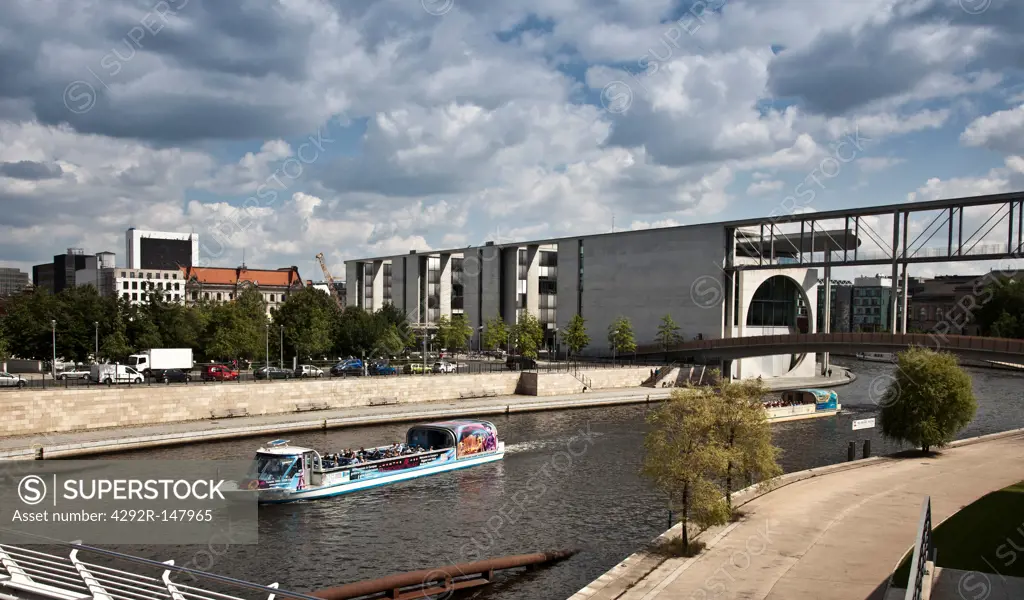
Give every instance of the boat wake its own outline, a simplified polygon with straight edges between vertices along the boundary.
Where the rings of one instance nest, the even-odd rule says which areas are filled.
[[[564,449],[567,445],[581,439],[590,439],[603,436],[605,434],[598,432],[591,432],[586,436],[582,435],[563,438],[543,440],[535,440],[520,442],[506,446],[505,451],[506,455],[513,454],[548,451],[560,449]]]

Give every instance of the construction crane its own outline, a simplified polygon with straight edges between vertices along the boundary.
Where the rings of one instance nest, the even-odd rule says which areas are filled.
[[[318,260],[325,278],[330,289],[330,293],[337,303],[340,310],[344,311],[345,307],[336,286],[335,281],[327,267],[323,253],[322,252],[317,254],[315,258]]]

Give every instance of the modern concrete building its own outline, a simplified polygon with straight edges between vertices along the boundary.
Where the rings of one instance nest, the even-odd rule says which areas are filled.
[[[181,270],[185,280],[185,299],[190,305],[203,301],[218,302],[233,301],[243,289],[250,287],[260,292],[266,302],[268,316],[271,311],[285,302],[290,294],[303,288],[305,284],[299,275],[298,268],[294,266],[273,270],[250,269],[244,266],[236,268],[190,267]]]
[[[513,325],[527,310],[542,321],[556,349],[561,347],[556,335],[576,313],[584,317],[592,342],[585,355],[610,355],[605,333],[616,318],[625,317],[631,320],[638,345],[655,343],[659,323],[665,315],[671,315],[684,339],[734,337],[813,331],[817,322],[817,290],[819,278],[818,270],[793,266],[792,256],[803,248],[834,248],[834,239],[846,240],[844,232],[831,232],[832,236],[792,234],[777,237],[794,250],[788,253],[782,242],[773,243],[771,249],[748,231],[730,235],[730,223],[719,223],[585,236],[421,252],[346,261],[347,305],[378,311],[388,300],[408,314],[411,322],[435,323],[440,316],[463,313],[474,333],[471,345],[479,347],[483,324],[496,316]],[[732,375],[738,377],[815,375],[814,354],[743,358],[732,363]],[[760,264],[757,270],[741,270],[726,276],[727,256],[736,264]],[[761,268],[769,260],[781,268]]]
[[[166,302],[185,303],[185,276],[182,270],[178,269],[166,270],[143,270],[123,267],[113,269],[105,269],[100,273],[101,281],[101,294],[119,295],[125,300],[133,304],[147,304],[152,298],[153,294],[159,293]]]
[[[19,294],[30,286],[29,275],[19,269],[13,268],[0,268],[0,297],[4,297]]]
[[[131,227],[126,232],[126,245],[127,269],[169,270],[199,265],[199,234],[139,230]]]
[[[52,263],[33,266],[33,284],[37,287],[47,289],[56,294],[67,288],[76,286],[76,274],[80,271],[86,271],[85,278],[91,283],[95,283],[98,258],[94,255],[86,255],[81,248],[68,248],[66,253],[61,255],[54,255]],[[93,273],[90,280],[89,272]]]

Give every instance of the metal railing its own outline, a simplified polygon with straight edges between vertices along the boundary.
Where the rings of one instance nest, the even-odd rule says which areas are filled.
[[[8,544],[0,544],[0,587],[16,598],[52,598],[56,600],[252,600],[252,593],[247,597],[237,596],[172,580],[172,574],[189,574],[194,580],[201,579],[252,592],[259,592],[259,598],[273,600],[278,596],[295,600],[319,600],[312,596],[280,589],[276,582],[265,586],[184,567],[175,566],[173,560],[161,562],[77,544],[54,543],[71,550],[66,557]],[[162,571],[161,576],[147,575],[83,560],[79,554],[93,554],[114,559],[121,562]]]
[[[929,560],[933,560],[932,533],[932,519],[930,495],[924,500],[911,563],[905,600],[921,600],[927,571],[926,564]]]

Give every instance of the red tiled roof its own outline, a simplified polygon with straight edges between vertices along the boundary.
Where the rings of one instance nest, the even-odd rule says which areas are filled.
[[[261,286],[286,287],[297,285],[302,286],[302,280],[297,269],[293,267],[276,270],[246,269],[240,268],[188,267],[181,267],[186,281],[196,280],[201,284],[228,285],[236,285],[240,282],[246,282]]]

